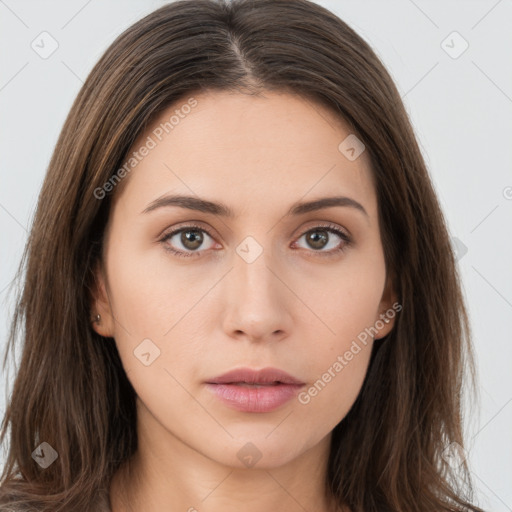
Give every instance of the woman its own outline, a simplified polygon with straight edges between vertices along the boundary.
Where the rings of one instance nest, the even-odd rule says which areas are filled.
[[[10,426],[9,452],[0,487],[0,502],[12,510],[81,511],[240,510],[302,510],[366,512],[482,510],[471,504],[471,484],[462,446],[461,397],[464,364],[473,372],[468,321],[446,225],[414,134],[395,85],[372,49],[337,16],[308,0],[181,0],[156,10],[120,35],[90,73],[67,118],[48,169],[24,259],[25,284],[14,319],[9,348],[23,325],[23,354],[3,423],[2,442]]]

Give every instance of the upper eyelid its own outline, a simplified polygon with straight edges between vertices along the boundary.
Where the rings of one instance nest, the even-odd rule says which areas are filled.
[[[197,223],[197,226],[195,221],[190,221],[187,223],[182,224],[184,225],[179,225],[175,227],[163,230],[157,238],[160,240],[163,238],[165,238],[187,229],[193,229],[202,230],[206,232],[209,236],[213,238],[213,234],[210,234],[211,230]]]

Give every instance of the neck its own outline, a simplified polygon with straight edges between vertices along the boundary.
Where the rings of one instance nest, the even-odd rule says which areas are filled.
[[[244,468],[227,466],[209,458],[184,443],[166,429],[156,430],[154,425],[147,426],[151,421],[157,422],[144,407],[139,407],[138,422],[138,449],[133,458],[122,466],[113,478],[110,490],[111,512],[160,512],[164,510],[180,510],[190,512],[238,512],[242,505],[245,512],[266,512],[270,510],[285,510],[289,512],[303,512],[308,509],[322,512],[333,512],[341,510],[325,492],[327,465],[331,436],[327,436],[319,443],[287,463],[266,468]]]

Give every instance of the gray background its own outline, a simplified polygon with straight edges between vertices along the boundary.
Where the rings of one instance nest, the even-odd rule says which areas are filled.
[[[449,1],[404,0],[386,1],[325,0],[317,2],[335,12],[371,44],[396,81],[413,123],[459,253],[459,263],[471,317],[479,374],[481,405],[471,402],[466,410],[467,454],[482,507],[495,512],[512,511],[512,339],[512,240],[512,4],[511,0]],[[154,0],[109,1],[89,0],[32,1],[0,0],[0,128],[1,182],[0,191],[1,268],[0,281],[0,347],[3,351],[13,302],[6,290],[17,268],[44,174],[64,120],[85,77],[114,37],[144,15],[165,3]],[[3,415],[13,373],[11,369],[0,376],[0,415]],[[30,45],[51,49],[50,38],[41,43],[41,32],[46,31],[59,43],[55,52],[44,60]]]

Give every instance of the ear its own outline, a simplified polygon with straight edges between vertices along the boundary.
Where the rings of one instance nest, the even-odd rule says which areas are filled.
[[[114,337],[114,320],[111,308],[110,300],[107,287],[105,273],[102,264],[98,263],[94,272],[94,279],[92,291],[91,320],[93,329],[99,334],[105,337]],[[100,316],[99,321],[97,318],[98,314]]]
[[[374,339],[377,340],[383,338],[389,334],[394,327],[397,314],[402,308],[401,304],[399,304],[397,295],[394,286],[394,278],[388,273],[385,286],[379,306],[379,312],[375,319],[375,329],[378,331]]]

